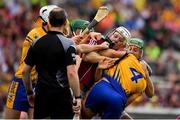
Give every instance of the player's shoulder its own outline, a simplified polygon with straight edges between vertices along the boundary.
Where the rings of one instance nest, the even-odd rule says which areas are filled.
[[[39,37],[41,36],[37,33],[41,33],[39,32],[43,30],[43,28],[41,27],[35,27],[37,28],[33,28],[28,34],[27,37],[30,37],[32,39],[37,39],[35,38]]]
[[[29,35],[35,34],[36,32],[42,29],[42,27],[36,27],[32,29],[31,29],[28,34]]]
[[[25,39],[24,43],[29,45],[29,42],[31,44],[34,40],[39,38],[43,36],[45,34],[40,34],[43,29],[42,27],[36,27],[32,29],[27,35]]]

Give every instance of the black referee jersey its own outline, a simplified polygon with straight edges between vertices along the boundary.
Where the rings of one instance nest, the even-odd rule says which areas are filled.
[[[76,63],[76,59],[75,58],[76,52],[75,45],[73,41],[65,37],[64,37],[62,33],[53,31],[49,31],[46,35],[40,38],[35,40],[32,44],[32,45],[29,49],[27,56],[25,59],[25,63],[28,65],[33,66],[35,65],[38,73],[38,76],[37,87],[39,83],[50,88],[58,88],[69,87],[68,82],[66,66],[74,64]]]

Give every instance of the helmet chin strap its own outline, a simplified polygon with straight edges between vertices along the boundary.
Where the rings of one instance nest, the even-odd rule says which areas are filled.
[[[143,56],[144,51],[142,49],[142,52],[140,58],[140,60]]]
[[[110,39],[110,35],[111,37],[115,32],[115,27],[113,30],[107,33],[104,40],[108,42],[109,44],[109,48],[114,48],[112,47],[116,44]]]
[[[47,24],[47,22],[40,16],[39,16],[43,22],[43,26],[46,26]]]

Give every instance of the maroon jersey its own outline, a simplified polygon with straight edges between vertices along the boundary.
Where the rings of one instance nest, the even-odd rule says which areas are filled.
[[[95,81],[95,75],[97,64],[93,64],[91,63],[82,61],[80,65],[80,67],[78,71],[78,73],[80,81],[81,86],[81,90],[85,92],[91,88]],[[96,41],[94,40],[90,40],[89,43],[91,45],[95,45],[100,44],[104,42],[103,40]]]

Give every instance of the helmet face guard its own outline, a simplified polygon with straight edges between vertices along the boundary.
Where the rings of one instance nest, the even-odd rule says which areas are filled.
[[[108,32],[105,36],[104,41],[107,41],[109,44],[109,48],[114,48],[112,47],[116,44],[110,39],[110,36],[114,34],[115,30],[114,28],[112,31]]]
[[[127,44],[127,41],[131,38],[131,34],[130,33],[126,28],[121,26],[121,27],[116,28],[111,31],[110,32],[106,34],[105,38],[108,43],[110,44],[110,48],[111,48],[116,44],[110,39],[110,35],[111,36],[116,32],[117,32],[126,40],[122,41],[125,43],[123,44]]]
[[[113,42],[112,42],[108,36],[106,36],[102,39],[105,41],[109,43],[109,48],[114,48],[112,47],[116,44]]]

